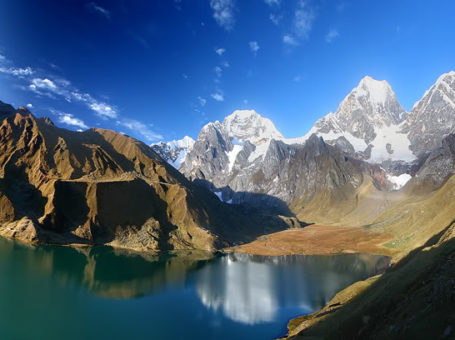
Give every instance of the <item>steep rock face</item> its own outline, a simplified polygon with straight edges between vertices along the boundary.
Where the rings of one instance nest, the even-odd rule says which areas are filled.
[[[281,214],[291,214],[287,205],[296,200],[310,200],[316,193],[324,190],[335,191],[349,183],[351,193],[361,184],[364,171],[368,172],[369,166],[346,155],[353,148],[344,137],[340,136],[334,146],[329,145],[314,135],[304,140],[285,139],[269,120],[252,111],[236,111],[224,119],[223,123],[210,123],[203,127],[193,148],[180,169],[187,177],[207,187],[225,202],[237,204],[245,203],[277,209]],[[386,179],[380,185],[384,188],[389,187]]]
[[[454,96],[454,86],[455,72],[449,72],[441,77],[415,106],[409,114],[402,108],[389,84],[385,81],[379,81],[367,76],[342,101],[335,113],[330,113],[318,121],[308,134],[300,138],[286,139],[271,122],[254,111],[235,111],[221,122],[209,123],[202,129],[193,148],[187,155],[179,170],[189,179],[196,180],[211,189],[222,200],[229,203],[239,203],[246,202],[269,206],[284,206],[289,203],[299,201],[311,191],[307,184],[303,185],[305,193],[295,191],[288,187],[287,182],[296,181],[298,171],[303,171],[299,175],[308,183],[314,181],[318,174],[303,173],[306,165],[295,170],[296,174],[290,174],[293,164],[298,162],[297,156],[305,143],[314,134],[323,138],[326,143],[335,147],[351,160],[356,159],[366,161],[371,164],[380,164],[382,168],[365,165],[360,166],[380,188],[399,190],[417,173],[426,160],[430,152],[441,146],[442,138],[452,131],[455,123]],[[319,192],[326,190],[329,186],[325,183],[317,188]],[[331,194],[325,193],[326,197],[319,200],[325,203]]]
[[[379,163],[386,160],[410,160],[415,159],[409,148],[410,143],[406,135],[401,132],[401,125],[408,115],[398,101],[389,84],[385,81],[379,81],[367,76],[361,80],[357,87],[352,90],[340,104],[336,112],[329,114],[316,122],[315,126],[310,131],[308,135],[316,133],[332,144],[339,144],[342,137],[345,149],[353,149],[361,159]]]
[[[9,106],[1,105],[3,121],[0,126],[0,234],[31,242],[107,244],[141,250],[186,249],[201,249],[210,250],[231,242],[240,242],[275,228],[283,228],[291,222],[269,215],[270,222],[265,221],[261,227],[251,225],[251,229],[240,230],[237,225],[249,225],[248,215],[253,215],[256,224],[266,218],[256,211],[245,212],[237,211],[217,200],[215,196],[200,188],[195,187],[176,170],[165,162],[148,146],[132,138],[109,130],[91,129],[84,132],[74,132],[58,128],[48,119],[37,119],[23,107],[15,110]]]
[[[214,123],[209,123],[203,127],[191,151],[189,152],[185,161],[180,168],[180,171],[190,177],[213,178],[225,172],[229,167],[229,159],[228,152],[232,150],[233,146],[229,137],[218,121]]]
[[[441,147],[435,149],[430,153],[410,184],[414,189],[425,190],[434,190],[440,188],[445,181],[452,175],[455,173],[455,134],[450,134],[444,138],[441,143]]]
[[[192,149],[194,145],[195,141],[190,136],[186,136],[179,140],[173,140],[169,142],[161,142],[150,145],[154,151],[175,168],[179,169],[181,165],[184,161],[187,155]]]
[[[441,146],[442,139],[449,134],[455,132],[455,71],[441,75],[436,82],[423,96],[414,106],[407,119],[403,127],[403,131],[407,133],[411,142],[411,150],[417,155],[428,153],[432,150]]]

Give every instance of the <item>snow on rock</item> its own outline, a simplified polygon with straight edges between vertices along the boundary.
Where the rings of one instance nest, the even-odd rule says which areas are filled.
[[[249,162],[253,162],[257,159],[261,157],[264,157],[266,154],[270,144],[270,140],[264,140],[259,142],[254,146],[256,147],[254,151],[249,155],[248,160]]]
[[[376,127],[375,130],[376,138],[370,143],[373,147],[371,151],[371,156],[369,160],[370,162],[379,163],[386,160],[396,160],[411,161],[416,158],[410,149],[410,141],[406,134],[401,132],[401,126],[392,124],[389,126]]]
[[[406,184],[412,177],[411,175],[405,173],[398,176],[387,175],[388,180],[393,184],[394,188],[394,190],[398,190],[405,186]]]
[[[242,150],[243,146],[239,144],[235,144],[234,143],[233,148],[231,151],[227,152],[227,154],[229,161],[228,167],[228,171],[231,172],[236,160],[238,153]]]
[[[232,199],[226,200],[228,201],[223,200],[222,193],[221,191],[214,191],[213,193],[218,197],[220,201],[228,204],[232,204]]]
[[[195,143],[195,140],[188,136],[186,136],[179,140],[174,140],[167,142],[162,142],[156,143],[151,145],[151,148],[161,156],[165,160],[176,169],[179,169],[181,165],[185,160],[187,155],[192,149]]]
[[[218,197],[220,201],[223,201],[222,196],[222,192],[220,191],[215,191],[214,194]]]
[[[271,139],[269,138],[279,139],[283,138],[282,134],[278,131],[273,123],[270,119],[263,117],[253,110],[236,110],[224,119],[222,125],[229,136],[237,138],[239,140],[254,142],[261,139]]]

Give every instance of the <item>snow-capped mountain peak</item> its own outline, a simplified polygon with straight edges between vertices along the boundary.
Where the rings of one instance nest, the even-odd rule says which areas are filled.
[[[283,138],[282,134],[278,131],[273,123],[270,119],[263,117],[254,110],[236,110],[224,119],[222,125],[228,135],[237,139],[246,141],[247,140],[253,143],[262,139],[281,139]]]
[[[374,162],[380,162],[391,159],[403,159],[410,160],[414,158],[409,147],[409,141],[406,135],[400,132],[402,122],[406,119],[407,114],[398,101],[390,85],[385,81],[376,80],[369,76],[365,76],[359,83],[343,100],[335,113],[331,113],[317,121],[315,125],[306,136],[316,133],[327,141],[338,145],[347,151],[349,150],[357,152],[362,158]]]
[[[455,72],[451,71],[441,75],[433,85],[424,94],[420,100],[415,103],[403,128],[407,132],[412,143],[412,150],[417,154],[427,153],[430,150],[439,147],[444,136],[449,134],[455,132]]]
[[[181,139],[177,140],[173,140],[167,143],[171,146],[180,148],[184,148],[189,149],[187,148],[192,148],[195,142],[196,141],[192,138],[188,136],[186,136]]]
[[[181,139],[177,140],[172,140],[168,142],[161,142],[152,144],[151,148],[170,164],[179,170],[181,164],[185,160],[186,156],[192,149],[196,140],[188,136],[186,136]]]
[[[373,78],[369,76],[365,76],[359,83],[359,85],[353,90],[357,95],[362,96],[368,96],[369,100],[373,103],[377,105],[385,105],[388,98],[396,96],[387,81],[384,80],[380,81]]]
[[[345,98],[340,104],[338,109],[335,115],[349,122],[353,118],[357,120],[367,120],[377,125],[387,125],[401,123],[406,117],[406,113],[399,103],[394,92],[388,82],[384,80],[376,80],[369,76],[365,76],[359,83]]]

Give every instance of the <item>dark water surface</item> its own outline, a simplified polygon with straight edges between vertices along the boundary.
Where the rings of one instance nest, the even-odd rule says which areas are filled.
[[[290,318],[320,309],[340,290],[354,282],[372,275],[387,266],[388,259],[380,256],[360,255],[263,257],[240,254],[213,257],[209,254],[196,252],[161,256],[143,255],[101,247],[79,249],[45,246],[31,247],[0,238],[0,339],[264,339],[269,339],[286,334],[286,325]]]

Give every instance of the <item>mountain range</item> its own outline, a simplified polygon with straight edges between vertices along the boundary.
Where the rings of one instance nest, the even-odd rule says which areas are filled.
[[[188,249],[199,249],[212,250],[272,231],[286,228],[295,223],[295,219],[269,215],[265,212],[246,209],[238,209],[222,203],[211,193],[205,189],[194,185],[165,161],[148,146],[128,136],[109,130],[94,128],[79,133],[57,127],[49,118],[37,118],[23,106],[17,109],[0,101],[0,235],[35,243],[72,244],[108,244],[114,246],[146,251]],[[250,225],[246,234],[240,226]]]
[[[343,99],[335,112],[331,112],[317,121],[310,131],[300,138],[284,138],[271,121],[253,110],[236,110],[221,122],[209,122],[201,130],[195,142],[186,136],[183,140],[156,144],[151,147],[166,160],[175,166],[188,178],[207,187],[228,203],[247,203],[258,206],[265,204],[276,208],[277,198],[291,206],[302,199],[308,202],[315,193],[314,188],[322,189],[333,187],[326,174],[335,174],[337,188],[349,182],[352,190],[357,188],[370,176],[379,189],[398,190],[407,183],[432,151],[441,146],[443,138],[455,131],[455,72],[451,72],[442,75],[414,106],[412,110],[407,113],[398,101],[390,85],[385,81],[379,81],[367,76]],[[348,165],[357,169],[345,175],[341,169],[340,162],[336,162],[337,167],[333,168],[312,161],[307,150],[312,148],[312,155],[319,155],[335,146],[340,153],[338,159],[346,157]],[[312,135],[321,137],[320,147]],[[353,178],[354,173],[365,175]]]
[[[306,134],[299,138],[285,138],[272,122],[253,110],[236,110],[221,122],[211,122],[203,126],[196,141],[189,137],[150,146],[126,135],[110,130],[94,128],[78,132],[59,128],[47,117],[38,118],[25,108],[0,103],[0,235],[32,244],[52,244],[80,246],[103,245],[149,252],[176,250],[241,251],[256,243],[283,253],[304,252],[297,243],[310,234],[326,235],[327,244],[340,242],[341,233],[358,235],[353,239],[343,237],[343,251],[354,249],[374,249],[374,253],[391,256],[393,265],[386,273],[355,284],[340,293],[320,312],[293,320],[289,325],[289,337],[312,336],[338,339],[341,335],[353,338],[405,338],[411,328],[417,337],[431,338],[436,334],[451,334],[453,321],[455,230],[455,71],[440,76],[436,82],[407,113],[399,103],[389,83],[366,77],[343,99],[336,111],[321,118]],[[318,250],[318,237],[312,248]],[[316,224],[308,229],[303,227],[311,223]]]

